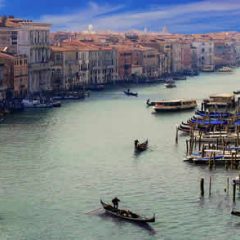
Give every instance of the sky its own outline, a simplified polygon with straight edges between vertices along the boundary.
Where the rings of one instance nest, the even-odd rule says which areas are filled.
[[[94,0],[90,1],[86,0],[40,0],[36,1],[32,0],[0,0],[0,15],[12,15],[16,17],[31,19],[35,21],[46,22],[52,24],[52,31],[64,30],[65,31],[81,31],[86,29],[91,23],[96,31],[108,30],[117,31],[124,31],[148,29],[148,31],[159,32],[165,25],[173,33],[201,33],[225,31],[240,31],[240,26],[239,22],[240,16],[240,0]]]

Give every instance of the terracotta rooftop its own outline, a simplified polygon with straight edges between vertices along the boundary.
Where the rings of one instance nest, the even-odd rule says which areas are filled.
[[[12,55],[7,53],[0,52],[0,59],[5,59],[14,60],[15,58],[16,57]]]

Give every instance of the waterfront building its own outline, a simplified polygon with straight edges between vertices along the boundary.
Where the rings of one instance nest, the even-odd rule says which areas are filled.
[[[153,48],[157,50],[159,54],[159,76],[166,75],[170,75],[168,74],[172,73],[172,44],[170,41],[166,41],[162,38],[158,38],[156,37],[151,40],[149,39],[148,41],[144,42],[141,43],[145,46],[147,46]]]
[[[172,57],[171,55],[172,62],[171,60],[172,64],[172,67],[171,72],[174,73],[181,73],[183,69],[182,64],[182,44],[179,42],[173,42],[171,43],[172,51]]]
[[[29,85],[29,72],[28,59],[26,55],[16,55],[14,61],[14,84],[13,88],[14,92],[14,96],[17,97],[23,98],[27,96],[28,95]]]
[[[105,48],[100,47],[96,47],[96,49],[93,49],[89,51],[89,65],[90,73],[89,80],[90,84],[103,84],[110,83],[115,81],[117,77],[116,51],[113,49],[105,47]]]
[[[133,65],[133,49],[131,46],[117,45],[116,45],[112,47],[116,50],[117,56],[117,66],[118,80],[121,81],[127,81],[131,79],[132,74],[138,74],[136,75],[142,74],[141,61],[139,58],[140,57],[136,52],[134,57],[135,59],[135,61]],[[134,69],[132,69],[132,66],[134,65]]]
[[[29,76],[28,68],[28,64],[27,57],[24,55],[19,55],[15,56],[11,54],[3,52],[0,52],[0,62],[2,70],[1,69],[0,79],[1,77],[0,84],[1,94],[0,98],[3,99],[7,97],[7,95],[13,97],[25,97],[28,93],[28,74]]]
[[[51,67],[49,62],[50,56],[49,34],[50,30],[50,24],[42,23],[36,23],[29,20],[19,19],[12,17],[2,17],[0,20],[0,38],[5,40],[0,44],[0,47],[8,47],[8,52],[19,55],[26,55],[28,59],[29,67],[29,89],[30,93],[33,93],[51,90],[50,78],[51,74]]]
[[[117,73],[116,52],[112,48],[104,47],[97,46],[97,45],[82,43],[79,41],[64,41],[61,46],[52,46],[53,53],[52,51],[53,68],[52,79],[53,88],[55,89],[60,87],[64,89],[68,89],[94,84],[105,84],[114,82],[117,78]]]
[[[64,46],[68,45],[78,47],[78,58],[81,82],[88,85],[95,84],[106,84],[111,83],[116,81],[117,77],[117,63],[116,50],[106,45],[92,43],[81,42],[77,40],[73,41],[63,42]]]
[[[79,70],[78,57],[78,50],[71,46],[67,47],[53,46],[51,48],[52,52],[51,56],[52,64],[51,88],[54,90],[66,90],[73,89],[79,86],[80,84]]]
[[[233,43],[229,41],[223,40],[221,41],[219,40],[214,42],[214,59],[216,68],[229,65],[232,66],[236,64],[237,60],[237,52],[235,47]]]
[[[186,72],[197,71],[197,57],[196,48],[193,47],[190,41],[183,41],[181,45],[181,64],[182,72]]]
[[[145,47],[140,47],[139,49],[141,54],[142,62],[143,73],[144,77],[149,78],[156,78],[160,76],[159,67],[159,54],[157,50],[153,48]]]
[[[13,88],[14,70],[14,64],[13,64],[15,59],[14,57],[8,54],[0,52],[0,100],[6,99],[7,95]]]
[[[211,40],[197,39],[199,40],[195,40],[192,42],[192,46],[196,49],[197,59],[197,66],[200,71],[214,71],[215,66],[214,63],[214,42]]]

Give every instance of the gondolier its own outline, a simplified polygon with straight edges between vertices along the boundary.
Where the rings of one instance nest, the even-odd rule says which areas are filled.
[[[113,207],[117,209],[118,209],[118,204],[120,201],[116,196],[113,200],[112,198]]]

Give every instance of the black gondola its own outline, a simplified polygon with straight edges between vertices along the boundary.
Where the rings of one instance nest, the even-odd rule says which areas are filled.
[[[124,91],[124,94],[128,96],[133,96],[138,97],[138,93],[131,92],[129,89],[126,91]]]
[[[138,140],[136,140],[134,141],[135,151],[139,151],[139,152],[147,150],[148,146],[148,140],[144,141],[146,142],[141,143],[140,144]]]
[[[239,216],[240,218],[240,211],[238,211],[232,210],[231,214],[237,216]]]
[[[139,215],[128,210],[114,208],[112,205],[104,203],[101,199],[100,202],[102,205],[105,211],[109,214],[122,219],[129,221],[141,223],[155,222],[155,213],[154,216],[152,218],[148,218],[140,216]]]

